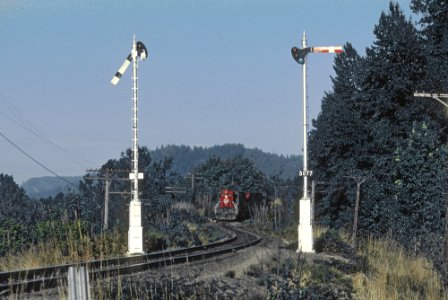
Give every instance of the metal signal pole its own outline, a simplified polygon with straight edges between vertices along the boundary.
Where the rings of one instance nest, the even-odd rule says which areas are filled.
[[[303,190],[303,195],[302,199],[309,199],[308,190],[308,163],[307,130],[308,127],[307,122],[307,106],[308,108],[307,101],[307,66],[306,61],[307,63],[306,56],[304,62],[302,66],[303,82],[303,123],[304,121],[303,128],[303,174]],[[304,31],[302,38],[302,49],[306,49],[306,34]]]
[[[132,78],[133,82],[133,113],[132,164],[132,171],[129,175],[129,179],[132,181],[131,190],[132,198],[129,207],[129,220],[128,243],[128,254],[140,254],[144,253],[143,248],[143,231],[141,213],[141,202],[139,198],[138,180],[143,179],[143,173],[138,173],[138,139],[137,135],[138,131],[138,77],[137,73],[138,69],[138,58],[144,61],[147,57],[148,52],[144,44],[139,41],[137,43],[134,34],[131,53],[128,56],[112,80],[112,84],[117,84],[132,60],[133,64],[133,74]]]
[[[314,252],[313,245],[313,235],[311,211],[311,200],[308,193],[308,176],[312,174],[308,174],[308,157],[307,134],[307,95],[307,70],[306,57],[304,57],[304,62],[302,66],[303,84],[303,170],[301,175],[303,176],[303,195],[299,203],[299,207],[300,211],[299,215],[298,234],[298,247],[297,252],[303,251],[304,252]],[[304,31],[302,38],[302,49],[306,49],[306,34]]]
[[[303,169],[299,171],[299,176],[303,176],[303,195],[299,202],[299,207],[300,211],[299,215],[298,234],[298,247],[297,252],[307,252],[311,253],[314,252],[313,245],[312,213],[311,200],[308,191],[308,177],[312,175],[312,171],[308,169],[308,156],[307,133],[308,126],[307,123],[307,74],[306,55],[311,52],[326,53],[341,53],[343,48],[339,46],[323,47],[307,47],[306,42],[306,34],[304,31],[302,38],[302,48],[292,47],[291,52],[293,57],[296,62],[302,65],[303,83],[303,162]]]
[[[143,228],[141,224],[141,203],[139,197],[138,180],[143,178],[143,173],[138,173],[138,136],[137,138],[138,130],[138,81],[137,70],[138,70],[136,41],[134,35],[132,49],[131,53],[133,62],[133,74],[132,78],[133,82],[133,133],[132,165],[133,165],[132,171],[129,175],[129,178],[132,182],[132,186],[131,191],[132,195],[132,199],[129,206],[129,220],[128,243],[128,254],[139,254],[143,253]]]

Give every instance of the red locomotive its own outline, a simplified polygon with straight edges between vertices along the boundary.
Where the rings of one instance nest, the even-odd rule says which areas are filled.
[[[258,193],[254,193],[244,192],[239,193],[233,190],[229,189],[224,189],[219,192],[218,201],[214,207],[215,219],[220,220],[226,221],[243,220],[249,218],[251,214],[251,209],[250,204],[254,205],[257,203],[261,203],[263,198],[262,194]]]
[[[219,194],[219,200],[214,209],[215,215],[216,220],[235,220],[238,214],[239,208],[239,200],[237,195],[234,190],[227,189],[223,189]]]

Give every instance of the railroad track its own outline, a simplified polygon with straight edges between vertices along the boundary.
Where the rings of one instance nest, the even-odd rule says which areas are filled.
[[[76,264],[70,264],[26,270],[22,270],[10,272],[0,272],[0,298],[11,294],[28,293],[57,287],[67,285],[67,276],[69,267],[76,266],[85,266],[89,271],[89,277],[92,282],[99,278],[112,277],[127,274],[132,274],[145,271],[145,270],[159,268],[175,264],[202,260],[232,252],[257,244],[261,239],[258,235],[241,229],[237,229],[229,226],[221,224],[221,228],[229,233],[228,237],[216,242],[205,245],[162,251],[152,252],[147,254],[134,256],[126,256],[108,259],[83,262]]]

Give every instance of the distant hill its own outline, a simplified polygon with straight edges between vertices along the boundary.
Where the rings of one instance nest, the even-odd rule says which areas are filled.
[[[163,160],[167,157],[173,157],[173,166],[172,171],[182,175],[188,173],[201,164],[206,163],[209,158],[216,157],[224,159],[228,159],[240,156],[250,159],[258,169],[268,176],[278,175],[283,179],[292,178],[297,175],[298,171],[302,167],[301,156],[295,155],[287,156],[264,152],[256,148],[247,148],[241,144],[226,144],[209,147],[196,147],[172,145],[163,146],[150,151],[151,156],[153,161],[159,161]],[[29,197],[38,199],[56,195],[61,192],[66,193],[69,189],[73,190],[73,187],[57,177],[47,176],[32,178],[24,182],[22,186]],[[76,185],[83,179],[82,175],[72,177],[62,177]]]
[[[59,178],[50,176],[43,177],[37,177],[31,178],[26,181],[22,184],[22,187],[30,198],[43,198],[56,195],[61,192],[66,193],[69,189],[72,190],[75,188]],[[84,177],[80,176],[75,176],[71,177],[62,177],[66,180],[70,182],[77,186],[79,182]]]
[[[269,176],[279,175],[282,179],[292,178],[297,175],[299,169],[302,165],[301,156],[295,155],[287,156],[264,152],[256,148],[247,148],[241,144],[226,144],[209,147],[196,147],[172,145],[163,146],[150,151],[151,156],[153,160],[158,161],[162,160],[166,157],[173,157],[173,171],[182,174],[188,173],[197,166],[206,162],[209,158],[216,157],[224,159],[228,159],[240,156],[250,159],[258,169]]]

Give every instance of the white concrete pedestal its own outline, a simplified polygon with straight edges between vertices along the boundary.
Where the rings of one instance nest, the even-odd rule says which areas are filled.
[[[129,220],[128,243],[128,254],[144,254],[143,247],[143,228],[141,225],[141,202],[137,201],[131,201],[129,207]]]
[[[311,200],[308,198],[303,198],[299,201],[300,205],[300,212],[298,230],[298,247],[297,252],[305,252],[312,253],[314,252],[313,245],[313,231],[311,221]]]

